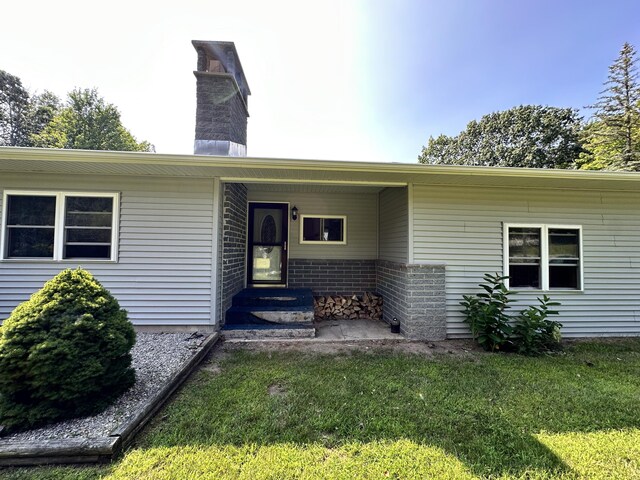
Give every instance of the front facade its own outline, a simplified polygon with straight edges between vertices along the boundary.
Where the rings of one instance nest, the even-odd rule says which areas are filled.
[[[462,295],[477,292],[484,273],[510,274],[519,304],[528,304],[544,293],[561,302],[560,317],[564,336],[640,335],[640,174],[614,173],[283,160],[146,154],[2,148],[0,152],[1,245],[0,274],[0,318],[6,318],[12,310],[63,268],[81,266],[90,270],[118,299],[137,327],[158,330],[220,328],[232,296],[248,285],[270,285],[311,288],[316,294],[348,295],[374,291],[384,296],[384,319],[399,318],[405,337],[416,339],[456,338],[470,335],[459,312]]]
[[[476,292],[485,272],[506,275],[522,306],[546,293],[559,302],[565,336],[640,335],[640,174],[351,162],[246,158],[249,86],[233,42],[193,41],[197,53],[195,155],[164,155],[144,153],[52,150],[0,147],[0,321],[62,269],[80,266],[90,270],[114,294],[139,329],[219,330],[235,295],[246,287],[305,288],[317,295],[349,296],[376,293],[384,298],[383,320],[399,319],[402,333],[410,339],[438,339],[469,336],[459,305],[463,295]]]

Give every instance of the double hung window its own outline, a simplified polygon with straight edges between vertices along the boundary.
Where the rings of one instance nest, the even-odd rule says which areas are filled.
[[[504,255],[505,275],[509,276],[508,283],[509,288],[528,288],[545,290],[556,289],[567,289],[582,290],[582,236],[581,227],[577,226],[533,225],[520,225],[512,224],[504,226],[504,240],[505,250]]]
[[[4,207],[2,237],[2,259],[33,259],[66,260],[84,259],[91,260],[115,260],[116,254],[118,194],[90,193],[32,192],[15,192],[7,191],[4,196]]]

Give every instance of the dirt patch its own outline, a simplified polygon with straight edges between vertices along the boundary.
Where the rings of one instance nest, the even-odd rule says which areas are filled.
[[[434,342],[424,342],[400,340],[374,340],[351,342],[340,342],[312,341],[258,341],[236,342],[222,342],[217,351],[221,353],[239,350],[258,352],[297,352],[317,354],[347,354],[351,352],[369,352],[374,353],[382,350],[397,353],[415,354],[425,356],[440,354],[459,356],[466,356],[477,353],[485,352],[471,340],[450,340]]]
[[[223,371],[222,370],[220,366],[217,362],[213,362],[210,360],[205,363],[204,362],[201,368],[202,370],[215,375],[219,374]]]
[[[268,387],[268,394],[271,396],[281,396],[285,394],[286,390],[284,386],[277,384],[273,384]]]

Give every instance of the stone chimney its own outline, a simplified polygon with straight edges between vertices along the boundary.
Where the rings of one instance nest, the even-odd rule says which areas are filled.
[[[246,156],[246,145],[248,110],[248,96],[251,94],[235,47],[234,42],[204,41],[193,40],[192,43],[198,54],[197,69],[194,73],[197,83],[197,102],[194,153],[202,155]]]

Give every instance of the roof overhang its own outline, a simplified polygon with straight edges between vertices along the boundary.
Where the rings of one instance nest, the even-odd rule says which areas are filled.
[[[409,184],[513,187],[633,191],[640,192],[640,173],[491,167],[476,167],[391,163],[315,160],[158,154],[154,153],[98,151],[0,147],[0,172],[31,173],[77,175],[126,175],[212,178],[217,177],[224,181],[266,183],[302,183],[348,185],[403,186]]]

